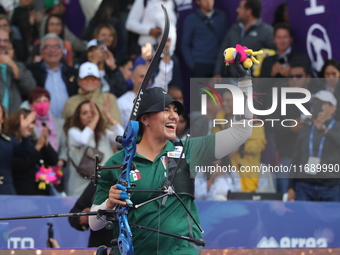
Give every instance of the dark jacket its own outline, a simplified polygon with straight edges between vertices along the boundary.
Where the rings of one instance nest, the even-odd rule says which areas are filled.
[[[12,169],[13,163],[16,157],[22,157],[30,153],[34,149],[31,142],[30,138],[23,138],[21,143],[15,138],[11,136],[6,136],[0,132],[0,190],[0,194],[5,194],[14,195],[16,194],[15,189],[13,183],[12,173]]]
[[[296,171],[290,170],[292,179],[290,179],[289,188],[295,188],[296,181],[300,181],[319,186],[331,187],[336,185],[340,185],[339,173],[340,161],[340,122],[337,121],[334,125],[328,132],[326,136],[319,166],[328,166],[332,165],[334,171],[330,172],[331,167],[327,167],[328,172],[324,173],[318,173],[315,175],[308,174],[304,172],[304,168],[308,162],[309,156],[309,142],[310,134],[312,126],[308,125],[304,126],[302,130],[300,131],[297,139],[295,144],[295,148],[292,160],[292,167],[296,166],[295,167]],[[314,155],[318,155],[317,154],[322,136],[322,134],[315,129],[313,143]],[[325,123],[326,127],[331,122],[329,121]],[[301,166],[301,172],[300,169],[300,164]]]
[[[222,43],[216,60],[214,74],[219,74],[225,77],[237,77],[235,72],[232,67],[232,65],[229,65],[228,68],[225,66],[223,53],[225,49],[236,46],[236,44],[239,44],[255,51],[257,51],[263,48],[275,49],[275,44],[273,38],[273,27],[265,23],[259,18],[256,23],[251,26],[246,32],[242,38],[241,33],[242,30],[238,23],[235,23],[228,31]]]
[[[77,82],[78,72],[75,68],[67,66],[68,65],[63,64],[61,70],[62,74],[62,78],[66,86],[69,97],[70,97],[77,94],[78,92],[78,87],[79,89]],[[44,61],[27,65],[27,67],[31,72],[33,76],[37,83],[37,86],[45,88],[45,84],[47,76],[47,72]]]
[[[209,63],[214,64],[216,60],[217,55],[219,52],[220,45],[227,30],[227,20],[225,14],[217,9],[215,9],[213,14],[210,19],[198,9],[189,15],[184,22],[183,35],[181,47],[182,52],[184,59],[186,63],[189,67],[193,67],[197,63]]]
[[[98,247],[101,245],[105,245],[108,247],[112,246],[111,241],[113,238],[113,231],[104,228],[97,231],[90,230],[90,235],[88,245],[88,247]],[[96,188],[91,181],[77,201],[73,208],[71,209],[70,213],[75,213],[82,212],[86,208],[91,208]],[[81,225],[78,217],[69,217],[69,222],[72,227],[80,231],[84,231],[88,229],[90,225]]]
[[[23,157],[15,157],[13,164],[12,170],[13,174],[13,180],[14,186],[18,195],[49,195],[50,191],[48,187],[44,190],[38,190],[38,184],[35,180],[35,173],[39,170],[40,164],[40,160],[44,160],[44,164],[47,166],[53,166],[57,165],[58,159],[58,153],[49,145],[42,147],[40,151],[38,151],[34,148],[31,153],[27,154]],[[36,144],[36,140],[32,143]]]
[[[303,53],[295,51],[292,50],[288,55],[287,53],[287,62],[288,64],[295,63],[299,63],[304,65],[308,68],[307,72],[308,74],[312,74],[312,67],[311,62],[307,55]],[[271,71],[274,64],[278,61],[280,57],[276,53],[276,55],[266,57],[263,61],[261,69],[261,72],[260,77],[263,78],[267,78],[271,77]],[[280,78],[283,76],[277,75],[276,78]]]

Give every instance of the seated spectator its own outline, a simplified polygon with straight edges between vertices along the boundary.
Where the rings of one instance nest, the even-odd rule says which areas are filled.
[[[44,88],[49,91],[50,95],[52,95],[51,100],[51,111],[55,117],[60,118],[66,101],[70,97],[77,94],[78,87],[77,84],[77,70],[62,63],[64,42],[55,34],[51,33],[46,35],[41,39],[40,50],[41,62],[30,64],[27,67],[32,73],[36,81],[38,86]]]
[[[232,25],[226,34],[221,44],[219,52],[216,59],[214,74],[214,78],[219,79],[222,77],[237,77],[232,65],[226,67],[224,61],[224,56],[223,54],[224,50],[230,47],[234,47],[238,44],[245,46],[255,51],[261,50],[263,48],[274,49],[275,45],[273,39],[273,29],[271,25],[265,23],[261,18],[262,4],[261,0],[241,0],[236,10],[237,14],[237,22]]]
[[[102,24],[95,28],[95,30],[93,36],[94,39],[102,40],[114,56],[116,56],[117,53],[116,48],[118,39],[117,34],[117,33],[114,27],[109,24]]]
[[[26,1],[20,0],[20,6],[16,7],[13,12],[11,17],[11,22],[13,26],[17,27],[20,32],[24,48],[25,46],[25,57],[23,62],[26,62],[28,56],[30,51],[32,50],[32,46],[34,41],[39,38],[38,27],[40,20],[40,13],[34,9],[34,1],[32,0]]]
[[[144,78],[148,68],[148,65],[140,65],[135,68],[131,77],[131,78],[133,85],[133,89],[129,91],[128,91],[117,100],[117,102],[119,109],[122,121],[122,127],[126,127],[129,120],[133,105],[133,102],[136,97],[139,90],[141,84]]]
[[[190,123],[189,116],[187,112],[188,111],[183,111],[181,115],[179,116],[179,120],[177,125],[176,134],[178,142],[181,139],[186,139],[188,133],[189,135],[190,131]],[[173,99],[177,101],[177,100],[173,98]]]
[[[95,104],[93,99],[81,102],[77,107],[72,117],[71,127],[68,131],[68,135],[69,157],[71,161],[69,168],[69,175],[67,183],[67,195],[72,196],[80,196],[88,185],[90,180],[86,179],[77,172],[76,168],[83,156],[87,146],[96,147],[104,154],[102,161],[98,163],[105,163],[114,153],[112,145],[116,144],[115,139],[117,135],[122,135],[124,131],[120,124],[113,119],[107,109],[103,111],[112,129],[113,130],[106,129],[104,120],[97,105]],[[88,167],[93,167],[94,170],[94,165]]]
[[[113,54],[108,49],[103,40],[93,39],[87,44],[87,55],[86,59],[90,62],[95,64],[99,67],[101,82],[102,83],[101,90],[103,92],[109,92],[113,94],[118,98],[128,90],[128,88],[123,76],[120,70],[117,66]]]
[[[48,138],[49,142],[54,150],[58,153],[58,160],[57,164],[53,166],[54,173],[59,171],[60,179],[60,185],[56,186],[58,191],[62,191],[63,187],[62,178],[63,173],[63,169],[65,168],[67,160],[67,153],[66,136],[63,129],[64,120],[60,118],[56,118],[50,111],[50,101],[51,97],[49,92],[43,88],[37,87],[30,92],[28,96],[28,101],[24,102],[21,107],[29,109],[37,113],[36,118],[34,132],[35,137],[39,137],[45,125],[49,131]]]
[[[70,211],[70,213],[89,212],[92,205],[93,200],[96,189],[96,187],[91,181],[76,202],[74,206]],[[90,230],[90,234],[88,243],[88,247],[98,247],[102,245],[106,245],[108,247],[112,245],[111,242],[113,238],[113,230],[102,229],[97,231]],[[78,217],[68,217],[69,222],[72,227],[80,231],[85,231],[89,229],[89,222],[88,220],[89,216],[82,216]]]
[[[340,180],[337,172],[332,167],[340,165],[340,122],[334,120],[333,116],[336,110],[337,105],[337,101],[333,94],[329,91],[321,90],[315,94],[312,104],[312,115],[313,117],[311,125],[306,125],[302,128],[297,137],[291,164],[299,170],[295,173],[291,173],[291,177],[288,188],[288,200],[309,201],[327,201],[340,202]]]
[[[266,78],[273,77],[277,78],[288,77],[291,63],[296,62],[300,62],[305,64],[307,68],[307,72],[309,75],[312,74],[312,66],[310,61],[307,55],[299,51],[295,51],[292,47],[293,37],[292,30],[289,24],[277,24],[274,28],[274,40],[276,47],[276,55],[267,57],[263,60],[260,77]]]
[[[54,150],[49,141],[49,130],[46,126],[41,128],[39,136],[35,137],[34,133],[35,123],[31,122],[29,136],[34,146],[34,150],[22,157],[14,157],[14,161],[12,166],[13,182],[15,188],[18,195],[51,195],[53,189],[51,180],[46,181],[45,179],[48,175],[41,176],[42,179],[36,179],[36,173],[39,171],[40,167],[44,167],[48,170],[52,166],[56,165],[58,160],[58,153]],[[8,120],[8,133],[20,141],[22,140],[20,132],[20,115],[27,117],[31,111],[26,109],[19,109],[11,114]],[[57,177],[54,172],[50,171],[51,176],[54,174],[55,181]],[[44,185],[40,185],[41,182]]]
[[[168,93],[173,99],[182,103],[183,104],[184,104],[184,100],[183,93],[181,89],[175,85],[170,85],[168,89]]]
[[[168,38],[164,48],[163,51],[162,58],[159,63],[159,67],[157,71],[153,74],[154,79],[151,82],[150,88],[151,87],[159,87],[163,88],[167,93],[168,89],[168,85],[173,81],[174,67],[174,62],[172,58],[169,54],[169,51],[171,40],[172,39]],[[134,63],[134,68],[135,68],[139,65],[143,65],[150,64],[154,54],[154,52],[150,43],[146,43],[142,48],[142,54],[138,57],[137,58]]]
[[[101,92],[100,87],[100,75],[98,67],[94,64],[90,62],[86,62],[81,65],[79,69],[79,75],[78,84],[80,88],[78,94],[73,96],[66,101],[62,116],[65,121],[64,128],[66,133],[69,128],[71,120],[74,113],[76,107],[83,101],[88,100],[92,98],[102,112],[107,108],[111,116],[119,123],[121,123],[121,118],[117,104],[117,99],[113,94],[109,93],[105,93]],[[109,127],[111,126],[108,119],[105,124]]]
[[[62,17],[58,15],[54,14],[52,14],[47,18],[46,23],[45,31],[44,35],[51,33],[53,33],[60,37],[63,41],[64,42],[64,46],[63,53],[65,62],[68,66],[72,67],[73,65],[73,55],[71,43],[64,39],[64,23]],[[40,55],[39,57],[40,39],[36,39],[33,44],[34,48],[32,52],[30,54],[30,59],[27,61],[30,63],[34,63],[42,61]]]
[[[126,54],[125,46],[127,42],[124,37],[122,28],[125,24],[124,20],[120,19],[121,6],[127,4],[117,0],[104,0],[100,2],[100,6],[96,9],[94,14],[89,22],[87,27],[83,30],[80,37],[88,41],[94,38],[103,40],[102,35],[98,37],[99,34],[104,33],[112,37],[114,44],[109,43],[105,42],[109,50],[114,54],[115,58],[121,60]],[[116,39],[119,38],[119,41]],[[116,46],[118,47],[116,50]],[[126,3],[131,4],[132,3]]]
[[[11,113],[19,108],[23,98],[27,98],[29,91],[36,87],[36,83],[32,76],[31,72],[27,70],[24,64],[13,60],[14,55],[9,55],[9,49],[11,46],[8,32],[4,30],[0,30],[0,71],[2,79],[0,79],[0,100],[9,113]],[[13,54],[13,51],[10,52]]]
[[[16,195],[16,192],[13,184],[12,169],[15,157],[23,157],[30,153],[33,149],[33,146],[31,142],[30,135],[36,113],[32,112],[26,116],[22,115],[19,116],[19,128],[17,129],[18,135],[21,138],[20,141],[14,137],[10,135],[9,136],[5,135],[8,131],[7,122],[7,116],[5,108],[0,103],[0,149],[1,147],[0,160],[1,164],[0,169],[0,194]]]
[[[67,3],[69,1],[57,0],[44,0],[45,13],[44,11],[45,16],[43,16],[40,26],[39,31],[40,38],[43,37],[45,29],[45,24],[47,19],[49,15],[55,14],[59,15],[63,17],[65,12]],[[72,49],[76,52],[82,52],[86,50],[86,40],[85,42],[81,40],[70,31],[66,25],[64,28],[64,32],[65,40],[69,41],[72,45]]]
[[[340,62],[335,59],[326,60],[320,72],[319,78],[325,78],[321,80],[325,90],[330,91],[333,93],[339,103],[340,101],[340,85],[339,87],[340,79]],[[334,117],[336,120],[340,120],[340,109],[338,106]]]
[[[128,90],[131,90],[133,86],[132,82],[131,81],[132,74],[133,68],[133,64],[134,60],[130,58],[126,58],[122,60],[118,63],[118,65],[120,70],[123,75],[123,76],[128,88]]]

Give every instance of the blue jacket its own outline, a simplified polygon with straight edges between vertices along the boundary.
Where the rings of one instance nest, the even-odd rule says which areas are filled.
[[[184,23],[183,34],[181,45],[182,53],[186,63],[189,67],[193,67],[197,63],[208,63],[212,64],[215,63],[217,55],[219,51],[220,45],[227,30],[227,20],[225,14],[219,10],[215,9],[213,14],[210,19],[198,9],[189,15],[186,19]]]

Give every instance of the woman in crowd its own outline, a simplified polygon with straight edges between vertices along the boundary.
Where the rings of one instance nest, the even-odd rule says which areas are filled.
[[[107,47],[104,40],[93,39],[87,43],[87,51],[86,60],[97,65],[100,72],[101,80],[102,84],[101,91],[104,92],[110,92],[116,96],[117,98],[124,94],[128,89],[128,87],[125,81],[122,73],[116,64],[115,58],[111,51]]]
[[[15,158],[20,156],[22,157],[34,150],[29,136],[33,127],[33,123],[35,119],[35,113],[29,113],[26,117],[22,114],[18,116],[19,126],[17,130],[20,141],[14,137],[10,135],[5,135],[8,129],[7,126],[7,117],[6,112],[4,107],[0,104],[0,165],[0,194],[6,194],[15,195],[16,193],[13,183],[12,172],[13,163]]]
[[[101,24],[95,29],[93,38],[104,41],[105,44],[110,51],[115,57],[117,42],[117,33],[113,26],[107,23],[103,23],[105,24]]]
[[[76,169],[84,154],[86,147],[90,146],[96,148],[104,154],[101,163],[107,162],[106,161],[114,152],[111,146],[116,144],[115,139],[117,135],[122,135],[124,131],[120,124],[114,120],[105,108],[103,110],[105,116],[111,125],[113,130],[106,129],[104,120],[98,108],[92,100],[80,103],[76,109],[71,122],[71,127],[68,131],[68,136],[69,156],[71,163],[69,166],[69,177],[67,181],[67,194],[70,196],[80,196],[87,186],[89,181],[79,174]],[[93,166],[88,166],[94,169],[94,164]]]
[[[64,24],[63,20],[61,16],[56,14],[52,14],[47,18],[45,26],[44,35],[51,33],[53,33],[57,35],[63,40],[64,44],[64,57],[65,63],[69,66],[73,67],[73,52],[72,47],[70,42],[64,39]],[[33,44],[34,46],[34,50],[30,53],[30,57],[28,61],[30,63],[35,63],[41,61],[40,52],[40,39],[36,39]]]
[[[35,121],[30,122],[29,136],[35,148],[24,156],[14,158],[12,172],[13,170],[13,182],[18,195],[51,195],[51,184],[45,183],[48,179],[47,175],[41,176],[41,180],[36,180],[36,174],[43,165],[47,170],[51,166],[56,165],[58,160],[58,154],[52,147],[48,139],[49,135],[49,131],[47,127],[43,127],[38,137],[34,136]],[[21,108],[11,114],[8,120],[8,133],[21,142],[22,138],[20,132],[20,116],[22,115],[26,118],[32,111]],[[38,187],[40,181],[45,184],[39,188]],[[50,178],[54,174],[51,172]]]
[[[334,59],[329,59],[331,60],[326,60],[320,72],[319,77],[321,78],[325,78],[321,81],[324,85],[324,89],[332,92],[338,101],[339,103],[340,99],[340,88],[339,84],[340,80],[340,63],[338,60]],[[337,109],[334,115],[335,120],[340,120],[340,109],[338,106]]]

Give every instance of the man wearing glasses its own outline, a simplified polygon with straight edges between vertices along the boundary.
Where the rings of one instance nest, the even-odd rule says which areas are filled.
[[[51,99],[51,111],[56,117],[61,118],[65,103],[68,98],[76,94],[78,89],[77,82],[77,70],[63,63],[63,41],[56,35],[51,33],[44,36],[41,40],[40,51],[40,55],[42,59],[40,62],[28,65],[28,68],[32,73],[36,81],[38,86],[42,87],[49,91],[52,96]]]

